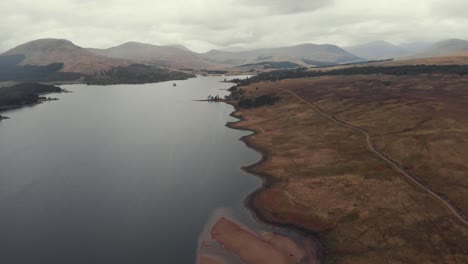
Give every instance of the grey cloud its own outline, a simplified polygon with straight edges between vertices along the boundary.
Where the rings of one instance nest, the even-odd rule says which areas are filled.
[[[316,0],[173,0],[169,1],[157,0],[51,0],[44,1],[27,0],[1,0],[0,5],[0,52],[30,40],[40,38],[67,38],[79,45],[87,47],[109,47],[128,41],[137,41],[163,45],[178,43],[200,52],[215,48],[260,48],[290,45],[307,42],[314,43],[331,43],[341,45],[349,45],[379,39],[384,39],[396,43],[423,40],[437,40],[447,38],[468,38],[468,16],[465,12],[468,4],[465,0],[391,0]]]
[[[241,0],[240,2],[243,4],[252,6],[257,7],[261,7],[265,8],[274,14],[287,14],[307,12],[313,11],[330,5],[335,1],[331,0],[297,0],[293,1],[289,0]]]
[[[454,18],[467,20],[468,18],[467,12],[468,8],[468,1],[464,0],[453,0],[449,1],[443,0],[437,0],[433,3],[431,11],[433,15],[440,19],[454,19]]]

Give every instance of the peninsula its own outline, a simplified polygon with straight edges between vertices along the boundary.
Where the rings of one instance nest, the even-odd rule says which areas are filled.
[[[38,103],[47,98],[43,98],[41,95],[49,93],[59,93],[65,91],[61,88],[53,85],[49,85],[36,83],[24,83],[22,84],[18,84],[6,87],[0,87],[0,110],[22,107],[28,105],[33,105]]]

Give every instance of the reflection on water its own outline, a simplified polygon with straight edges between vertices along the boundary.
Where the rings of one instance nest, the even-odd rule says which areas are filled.
[[[261,180],[238,169],[244,165],[253,163],[260,158],[257,153],[247,148],[237,139],[248,133],[226,128],[224,123],[235,120],[227,115],[234,110],[231,106],[221,103],[194,102],[193,99],[204,99],[208,95],[224,95],[231,84],[219,82],[225,77],[202,77],[179,82],[175,88],[172,82],[142,85],[91,86],[79,85],[65,86],[74,93],[53,95],[61,100],[5,113],[13,119],[0,123],[0,210],[2,217],[0,224],[0,263],[195,263],[198,239],[206,223],[218,208],[229,208],[237,219],[250,219],[249,213],[243,209],[243,199],[260,185]]]

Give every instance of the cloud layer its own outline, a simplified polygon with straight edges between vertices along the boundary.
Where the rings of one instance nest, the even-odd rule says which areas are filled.
[[[231,49],[273,47],[307,42],[316,43],[331,43],[344,46],[381,39],[396,43],[419,41],[433,41],[449,38],[468,38],[468,2],[464,0],[352,0],[173,0],[169,1],[150,0],[1,0],[0,5],[0,51],[4,51],[27,41],[40,38],[66,38],[81,46],[102,48],[117,45],[131,40],[163,45],[172,44],[181,44],[200,52],[215,48],[226,48]]]

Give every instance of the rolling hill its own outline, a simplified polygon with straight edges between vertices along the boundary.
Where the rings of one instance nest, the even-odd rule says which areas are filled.
[[[468,53],[468,41],[459,39],[450,39],[448,40],[441,41],[432,45],[428,48],[422,52],[414,56],[420,58],[439,57],[450,56],[460,54],[464,54]]]
[[[357,56],[371,60],[377,60],[395,58],[401,58],[410,56],[411,52],[401,47],[392,44],[382,40],[378,40],[380,41],[376,41],[364,44],[351,46],[344,49]]]
[[[295,46],[275,48],[236,52],[230,52],[215,50],[210,51],[200,55],[208,61],[215,63],[219,63],[233,65],[242,65],[267,61],[289,61],[293,63],[304,64],[304,59],[323,62],[342,63],[357,61],[363,60],[362,59],[334,45],[324,44],[326,45],[306,44],[303,44]]]
[[[25,59],[21,61],[19,65],[29,65],[42,66],[57,63],[63,63],[62,72],[68,72],[82,73],[86,74],[105,71],[117,66],[123,66],[131,64],[124,60],[105,57],[96,55],[83,48],[80,47],[67,40],[61,39],[39,39],[23,44],[8,51],[2,54],[2,56],[9,55],[24,55]]]
[[[120,59],[129,60],[140,63],[147,63],[172,68],[188,68],[197,69],[214,68],[214,66],[206,61],[198,54],[189,50],[182,46],[177,45],[171,46],[160,46],[135,42],[128,42],[118,46],[106,49],[88,49],[88,51],[96,55]]]

